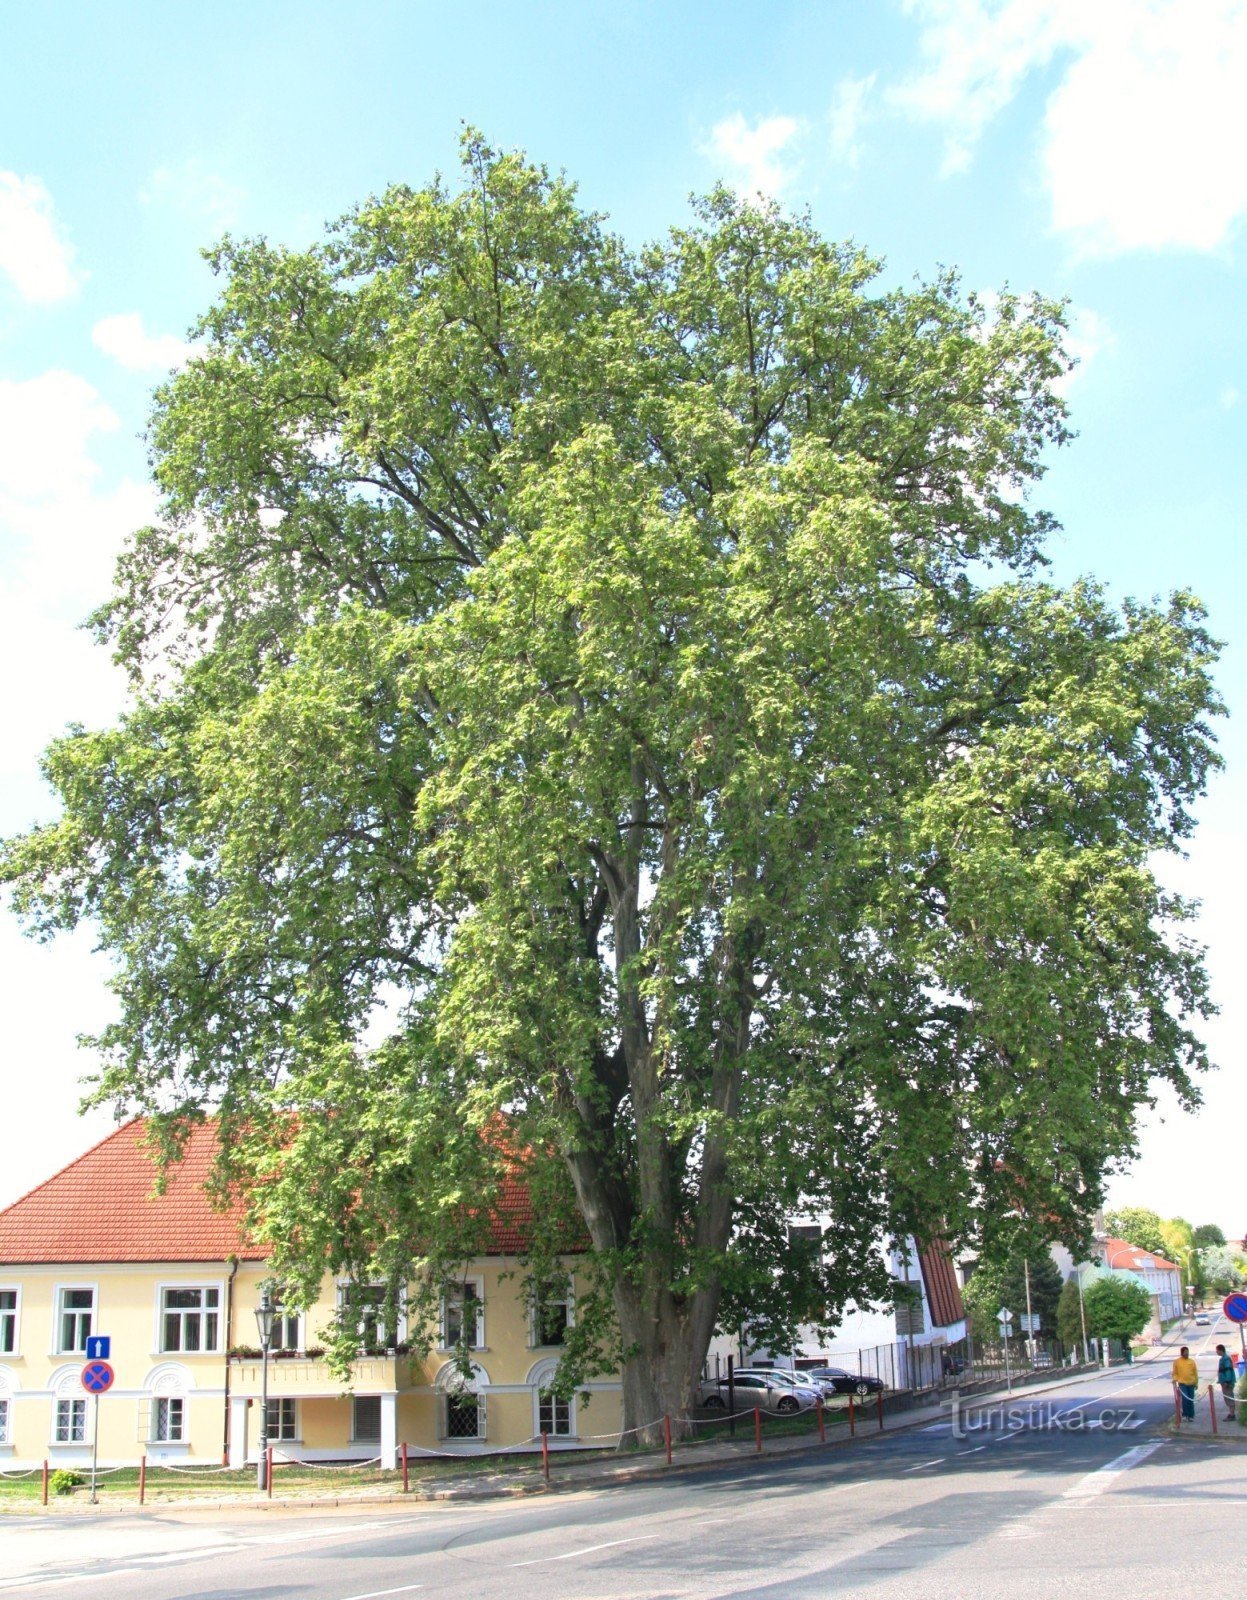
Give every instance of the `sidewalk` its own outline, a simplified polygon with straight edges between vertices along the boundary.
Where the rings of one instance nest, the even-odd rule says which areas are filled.
[[[1222,1393],[1216,1384],[1201,1380],[1196,1396],[1194,1419],[1180,1419],[1176,1412],[1169,1424],[1170,1431],[1176,1436],[1210,1440],[1214,1438],[1230,1446],[1247,1447],[1247,1402],[1235,1401],[1236,1416],[1228,1416]]]
[[[692,1472],[768,1458],[864,1448],[889,1436],[948,1420],[954,1399],[966,1412],[991,1407],[1005,1401],[1088,1383],[1105,1377],[1103,1368],[1090,1368],[1005,1387],[966,1394],[951,1388],[924,1404],[884,1412],[882,1430],[874,1407],[858,1411],[855,1436],[841,1423],[829,1425],[826,1443],[813,1434],[763,1436],[763,1450],[757,1451],[752,1421],[743,1421],[738,1435],[697,1443],[677,1443],[669,1466],[661,1450],[631,1457],[615,1455],[586,1459],[569,1452],[551,1456],[551,1482],[545,1483],[539,1459],[516,1466],[514,1456],[496,1470],[443,1476],[433,1483],[413,1482],[409,1493],[365,1487],[326,1494],[291,1495],[270,1499],[261,1494],[223,1496],[219,1499],[153,1500],[143,1507],[135,1501],[108,1501],[107,1506],[93,1507],[78,1496],[43,1507],[27,1505],[20,1509],[27,1516],[76,1515],[96,1513],[164,1516],[184,1512],[258,1511],[283,1513],[328,1508],[423,1502],[471,1501],[597,1489],[682,1472]]]

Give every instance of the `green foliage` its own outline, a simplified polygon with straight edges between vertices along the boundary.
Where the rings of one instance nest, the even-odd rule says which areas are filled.
[[[1217,1224],[1204,1224],[1193,1228],[1193,1242],[1197,1247],[1202,1248],[1213,1246],[1225,1246],[1227,1242],[1223,1231]]]
[[[1223,1297],[1244,1287],[1247,1283],[1247,1257],[1242,1252],[1228,1246],[1220,1247],[1213,1245],[1198,1251],[1201,1274],[1209,1292]]]
[[[1110,1276],[1087,1283],[1083,1292],[1088,1334],[1098,1338],[1111,1338],[1129,1342],[1142,1333],[1152,1314],[1153,1302],[1142,1285],[1128,1277]]]
[[[73,1470],[61,1468],[53,1471],[50,1475],[48,1481],[50,1491],[57,1496],[66,1496],[70,1494],[78,1487],[82,1486],[85,1481],[83,1475]]]
[[[1108,1166],[1133,1152],[1135,1114],[1163,1081],[1192,1103],[1207,986],[1184,902],[1160,888],[1152,862],[1184,841],[1211,766],[1214,647],[1193,597],[1116,608],[1093,581],[1060,588],[1041,576],[1051,519],[1028,500],[1046,449],[1065,441],[1063,307],[1037,297],[965,295],[951,272],[903,290],[879,285],[876,262],[778,211],[715,192],[682,228],[636,254],[579,207],[572,185],[467,135],[462,188],[388,189],[303,252],[227,238],[209,255],[221,292],[198,326],[198,356],[158,393],[149,436],[161,519],[132,538],[95,628],[131,677],[132,703],[114,728],[70,731],[45,757],[60,819],[8,844],[0,870],[37,934],[92,922],[116,966],[117,1020],[101,1031],[95,1099],[157,1114],[166,1149],[205,1111],[223,1118],[222,1187],[247,1186],[281,1277],[306,1299],[327,1265],[387,1285],[392,1315],[413,1281],[417,1324],[478,1245],[515,1154],[549,1195],[530,1264],[540,1273],[574,1229],[591,1244],[587,1321],[618,1324],[631,1420],[683,1408],[716,1320],[745,1314],[776,1347],[799,1315],[887,1291],[877,1237],[939,1227],[997,1254],[1024,1214],[1072,1241],[1084,1233]],[[820,1257],[794,1256],[785,1221],[800,1208],[835,1219]]]
[[[1013,1314],[1015,1331],[1021,1328],[1021,1319],[1027,1309],[1026,1286],[1026,1262],[1018,1257],[1001,1264],[981,1263],[970,1278],[962,1295],[975,1333],[986,1337],[997,1330],[997,1314],[1006,1306]],[[1029,1257],[1031,1312],[1041,1318],[1038,1334],[1050,1336],[1057,1332],[1057,1318],[1062,1289],[1060,1274],[1047,1251]]]
[[[1128,1207],[1106,1213],[1105,1222],[1110,1236],[1118,1237],[1137,1247],[1163,1256],[1165,1252],[1165,1243],[1162,1230],[1162,1218],[1154,1211],[1140,1207]]]
[[[1057,1306],[1056,1317],[1056,1336],[1069,1348],[1080,1347],[1083,1337],[1081,1298],[1077,1278],[1074,1274],[1063,1284]]]

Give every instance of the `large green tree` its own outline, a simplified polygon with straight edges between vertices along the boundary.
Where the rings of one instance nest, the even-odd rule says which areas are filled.
[[[992,1238],[999,1218],[1078,1236],[1158,1079],[1190,1101],[1206,984],[1181,903],[1158,886],[1150,862],[1182,841],[1211,763],[1212,647],[1194,599],[1114,607],[1092,580],[1061,589],[1042,576],[1048,517],[1027,498],[1047,448],[1065,439],[1061,307],[1033,297],[963,295],[953,274],[897,289],[859,249],[827,243],[809,222],[715,192],[681,229],[634,253],[579,207],[572,185],[467,136],[462,185],[386,191],[304,252],[227,239],[210,257],[222,287],[198,329],[198,356],[157,395],[149,448],[164,510],[131,540],[97,630],[132,676],[132,705],[113,729],[69,732],[46,756],[60,819],[9,845],[2,870],[40,933],[91,920],[115,962],[119,1020],[99,1037],[98,1097],[179,1119],[217,1111],[225,1133],[223,1181],[245,1182],[282,1274],[306,1288],[330,1261],[391,1284],[435,1283],[475,1248],[493,1194],[520,1153],[543,1195],[538,1257],[569,1214],[587,1239],[580,1320],[622,1355],[629,1424],[685,1412],[715,1322],[744,1314],[780,1333],[798,1310],[884,1292],[879,1234]],[[798,1209],[831,1217],[825,1254],[793,1260],[786,1219]]]
[[[1153,1313],[1153,1302],[1143,1285],[1134,1278],[1121,1275],[1100,1278],[1088,1284],[1083,1295],[1088,1333],[1096,1338],[1110,1338],[1128,1342],[1142,1333]]]
[[[1145,1207],[1126,1207],[1106,1213],[1105,1223],[1110,1236],[1117,1237],[1137,1247],[1163,1256],[1166,1248],[1163,1230],[1163,1220],[1157,1212]]]

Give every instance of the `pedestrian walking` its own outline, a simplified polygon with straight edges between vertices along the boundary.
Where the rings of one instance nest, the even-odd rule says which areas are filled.
[[[1235,1414],[1234,1395],[1236,1376],[1234,1363],[1223,1344],[1217,1344],[1216,1349],[1218,1360],[1217,1381],[1220,1387],[1226,1404],[1227,1416],[1233,1418]]]
[[[1181,1415],[1184,1420],[1193,1420],[1195,1414],[1194,1405],[1196,1390],[1198,1383],[1198,1370],[1195,1362],[1191,1359],[1188,1346],[1182,1346],[1178,1357],[1172,1364],[1171,1377],[1178,1389],[1181,1401]]]

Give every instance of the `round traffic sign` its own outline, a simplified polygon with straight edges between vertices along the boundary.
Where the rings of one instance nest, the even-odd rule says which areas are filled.
[[[1229,1320],[1239,1323],[1247,1322],[1247,1294],[1235,1293],[1228,1296],[1223,1303],[1223,1313]]]
[[[83,1368],[81,1376],[82,1385],[86,1391],[97,1395],[106,1391],[112,1386],[115,1376],[114,1369],[109,1362],[102,1360],[94,1360],[86,1364]]]

